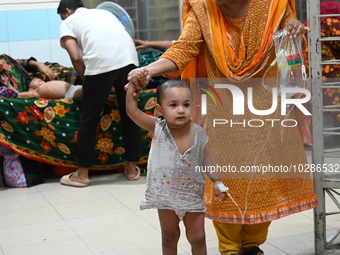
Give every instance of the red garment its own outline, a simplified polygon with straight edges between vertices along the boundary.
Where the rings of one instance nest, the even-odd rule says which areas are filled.
[[[325,1],[320,3],[320,14],[340,14],[340,3],[333,1]],[[323,17],[319,20],[322,22],[326,19],[327,19],[327,17]],[[333,17],[340,21],[340,16],[336,17]]]
[[[327,14],[340,14],[340,3],[333,1],[325,1],[320,3],[320,14],[324,15]],[[320,22],[324,22],[323,21],[328,18],[326,17],[322,17],[321,19],[320,17]],[[340,21],[340,16],[336,16],[338,17],[333,17]],[[305,20],[304,23],[305,26],[307,26],[307,20]]]

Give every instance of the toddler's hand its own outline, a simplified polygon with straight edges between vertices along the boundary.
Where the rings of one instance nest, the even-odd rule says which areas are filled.
[[[216,197],[219,197],[217,196],[221,195],[221,197],[220,201],[225,201],[228,197],[227,191],[230,189],[224,185],[221,181],[217,181],[215,182],[214,183],[214,189]]]
[[[136,90],[139,91],[143,90],[144,87],[149,84],[150,80],[150,73],[148,69],[144,68],[136,68],[138,69],[133,69],[128,75],[128,81],[129,81],[134,84]]]

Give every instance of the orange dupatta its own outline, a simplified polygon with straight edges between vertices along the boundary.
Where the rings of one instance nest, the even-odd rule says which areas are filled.
[[[221,72],[227,77],[239,81],[251,77],[261,70],[266,62],[265,60],[272,45],[272,35],[274,31],[276,31],[288,4],[290,5],[295,14],[295,0],[267,0],[269,3],[268,17],[266,23],[266,28],[261,39],[261,44],[256,54],[252,57],[251,62],[248,66],[244,67],[241,65],[245,57],[245,47],[243,38],[241,38],[238,55],[236,54],[230,42],[231,37],[229,33],[228,27],[223,14],[214,0],[205,0],[210,23],[210,31],[212,39],[212,46],[216,63]],[[191,78],[202,78],[206,77],[206,73],[204,73],[205,67],[204,57],[200,54],[197,58],[190,62],[182,74],[182,79],[187,81]],[[197,2],[197,0],[184,0],[182,8],[183,24],[184,25],[188,16],[188,15],[192,8],[191,2]],[[253,0],[249,5],[253,4],[258,0]]]

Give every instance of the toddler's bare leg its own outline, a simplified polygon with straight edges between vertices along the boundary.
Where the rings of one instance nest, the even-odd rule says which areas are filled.
[[[186,235],[188,240],[191,245],[193,255],[205,255],[207,254],[206,245],[205,233],[204,222],[204,213],[192,212],[187,212],[183,219],[185,227],[186,227]]]
[[[159,209],[158,212],[161,227],[162,237],[162,249],[163,255],[177,255],[177,246],[180,235],[179,222],[179,220],[175,212],[171,210],[163,210]]]

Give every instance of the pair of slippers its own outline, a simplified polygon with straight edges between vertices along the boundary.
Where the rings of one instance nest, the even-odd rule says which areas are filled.
[[[88,183],[84,183],[73,181],[69,178],[75,173],[71,173],[67,175],[65,175],[60,179],[60,183],[67,186],[80,187],[85,187],[89,185]],[[127,177],[127,168],[125,165],[124,172],[124,173],[128,181],[131,181],[138,180],[140,177],[141,172],[139,167],[137,165],[136,167],[137,175],[133,177]]]
[[[127,180],[130,181],[138,180],[140,177],[141,172],[139,167],[137,165],[136,167],[137,175],[133,177],[127,177],[127,166],[125,166],[124,170],[124,174]]]

